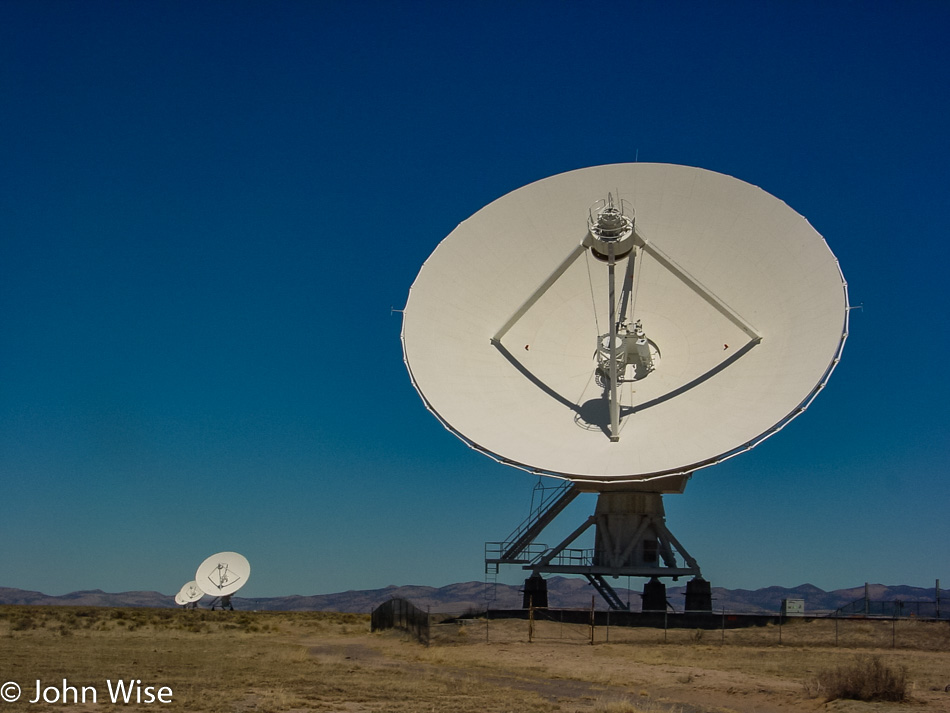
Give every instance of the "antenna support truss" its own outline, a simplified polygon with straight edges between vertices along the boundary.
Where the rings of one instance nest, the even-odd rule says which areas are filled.
[[[611,609],[628,608],[604,578],[626,576],[650,578],[652,588],[666,589],[656,578],[669,577],[675,580],[687,576],[703,581],[699,565],[667,527],[661,493],[656,492],[622,491],[599,492],[595,513],[553,548],[533,541],[581,491],[577,484],[565,483],[543,502],[541,507],[504,542],[486,543],[486,573],[496,574],[500,564],[517,564],[538,578],[543,574],[582,574],[592,583]],[[593,548],[578,548],[575,544],[592,526],[595,531]],[[708,612],[708,606],[695,607]]]

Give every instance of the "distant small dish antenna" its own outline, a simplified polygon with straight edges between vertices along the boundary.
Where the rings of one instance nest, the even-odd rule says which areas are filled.
[[[193,580],[183,586],[175,598],[176,603],[180,605],[196,604],[203,597],[205,593],[198,587],[196,582]]]
[[[741,180],[702,169],[664,164],[634,163],[591,167],[543,179],[499,198],[459,225],[426,260],[410,290],[403,317],[403,352],[413,385],[436,418],[466,444],[507,465],[566,481],[560,493],[502,544],[485,561],[489,571],[501,564],[519,564],[533,573],[583,573],[614,608],[625,608],[604,577],[649,576],[652,604],[667,607],[657,577],[695,576],[698,608],[709,610],[709,589],[697,564],[666,527],[661,494],[682,492],[693,473],[753,448],[802,413],[826,383],[839,360],[848,330],[848,290],[835,256],[810,224],[781,200]],[[578,492],[599,493],[596,513],[571,536],[552,549],[533,540]],[[594,550],[581,550],[570,546],[590,526],[596,527]]]
[[[220,604],[221,608],[232,608],[230,598],[233,594],[246,584],[250,571],[249,561],[241,554],[234,552],[220,552],[209,557],[198,567],[195,577],[195,584],[203,593],[221,599]],[[211,609],[215,608],[214,602]]]
[[[193,579],[183,585],[180,592],[175,596],[175,602],[179,604],[196,604],[205,594]]]

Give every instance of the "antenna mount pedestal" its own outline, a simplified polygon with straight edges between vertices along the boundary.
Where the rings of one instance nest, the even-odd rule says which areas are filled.
[[[499,557],[486,558],[486,572],[496,572],[499,564],[519,564],[533,573],[525,586],[535,592],[541,591],[538,581],[542,574],[584,574],[612,609],[624,611],[627,607],[605,578],[622,576],[645,577],[650,579],[644,590],[643,610],[666,609],[665,586],[659,581],[659,577],[694,577],[687,585],[687,609],[695,611],[712,611],[709,583],[702,578],[699,565],[674,536],[666,525],[661,492],[643,490],[644,485],[631,484],[629,489],[616,488],[606,491],[600,491],[594,513],[553,549],[530,541],[523,534],[526,528],[518,528],[507,543],[488,543],[486,552],[504,553]],[[532,538],[539,536],[544,526],[550,523],[556,516],[540,512],[532,516],[534,521],[543,524],[529,529]],[[579,488],[575,483],[547,509],[553,510],[579,493]],[[595,532],[593,548],[579,548],[574,545],[592,526]]]

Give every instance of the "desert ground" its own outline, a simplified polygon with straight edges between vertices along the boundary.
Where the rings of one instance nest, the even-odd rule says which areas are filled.
[[[589,626],[537,620],[529,634],[528,621],[471,619],[433,624],[428,647],[397,630],[371,633],[368,615],[309,612],[272,612],[0,606],[0,709],[4,711],[113,711],[154,710],[222,713],[323,711],[344,713],[444,711],[454,713],[550,712],[573,713],[791,713],[825,711],[853,713],[950,712],[950,622],[817,620],[735,630],[676,630],[599,627],[592,634]],[[872,666],[900,677],[905,701],[864,701],[835,698],[830,689],[843,671],[862,672]],[[125,682],[130,702],[111,701],[119,680]]]

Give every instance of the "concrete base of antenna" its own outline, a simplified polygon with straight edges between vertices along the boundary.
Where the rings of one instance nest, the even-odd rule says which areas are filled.
[[[523,608],[527,609],[533,607],[544,608],[548,608],[548,599],[547,584],[545,579],[541,575],[536,573],[525,580],[523,592]]]

